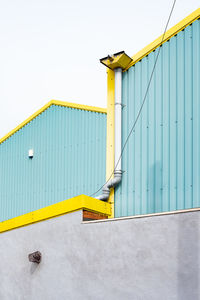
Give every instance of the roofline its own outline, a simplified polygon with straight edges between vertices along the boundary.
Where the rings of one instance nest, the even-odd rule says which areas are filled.
[[[51,100],[41,108],[20,124],[3,137],[0,140],[0,144],[2,143],[10,137],[27,124],[34,119],[52,105],[56,105],[61,106],[72,108],[89,111],[101,113],[107,113],[107,109],[96,107],[84,105],[73,103],[56,100]]]
[[[84,195],[80,195],[70,199],[62,201],[52,205],[33,211],[23,215],[18,216],[14,218],[0,222],[0,233],[6,232],[6,231],[32,224],[37,222],[46,220],[52,218],[79,210],[85,210],[103,214],[109,216],[111,212],[110,204],[106,202]]]
[[[133,61],[127,66],[124,71],[126,71],[147,55],[163,44],[168,40],[178,33],[191,24],[196,20],[200,18],[200,8],[199,8],[196,10],[181,21],[171,28],[165,33],[164,40],[163,38],[163,34],[151,43],[135,54],[132,58]]]

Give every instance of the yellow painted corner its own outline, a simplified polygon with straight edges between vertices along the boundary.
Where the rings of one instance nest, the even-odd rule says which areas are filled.
[[[82,207],[84,209],[95,212],[103,214],[107,216],[110,216],[111,214],[111,205],[107,202],[96,199],[85,195],[82,195],[83,198]]]
[[[140,60],[153,51],[157,48],[162,44],[163,44],[168,40],[178,33],[191,24],[200,17],[200,8],[199,8],[196,10],[188,16],[171,28],[165,33],[164,37],[163,39],[163,35],[162,35],[141,50],[132,57],[132,62],[126,67],[124,71],[128,70],[130,67],[134,65]]]
[[[106,180],[108,180],[113,172],[114,168],[114,150],[115,152],[114,145],[114,129],[115,131],[114,119],[115,93],[115,78],[114,71],[107,69],[107,133],[106,162]],[[114,189],[111,189],[111,191],[110,196],[108,201],[111,205],[111,213],[110,218],[114,218]]]
[[[109,203],[101,201],[97,199],[85,195],[82,195],[57,203],[23,215],[1,222],[0,223],[0,233],[17,228],[45,220],[75,211],[83,209],[103,214],[107,216],[111,216],[111,206]]]

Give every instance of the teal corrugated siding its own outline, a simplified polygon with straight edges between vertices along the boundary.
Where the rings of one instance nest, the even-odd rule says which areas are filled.
[[[85,194],[89,195],[100,188],[105,181],[105,177],[106,135],[106,114],[53,105],[41,114],[0,145],[0,220],[4,220],[9,219],[67,199],[80,194]],[[34,155],[33,159],[28,159],[28,150],[34,148]]]
[[[115,191],[115,217],[177,210],[196,207],[200,207],[200,21],[199,19],[162,45],[155,71],[146,102],[138,122],[125,150],[122,158],[123,178],[122,183]],[[158,50],[157,49],[123,73],[123,113],[123,144],[133,124],[144,97]]]

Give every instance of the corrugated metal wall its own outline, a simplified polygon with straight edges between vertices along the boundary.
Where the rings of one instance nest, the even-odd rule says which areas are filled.
[[[89,195],[97,190],[105,182],[106,152],[106,114],[53,105],[0,145],[0,220],[5,220],[26,213],[81,194],[85,194]],[[33,159],[28,159],[28,150],[34,148],[34,155]]]
[[[115,217],[176,210],[196,207],[200,207],[200,20],[198,20],[162,45],[156,68],[146,102],[139,120],[124,152],[122,160],[122,167],[124,171],[122,183],[115,191]],[[123,144],[127,137],[142,103],[158,50],[155,50],[123,74],[123,113]]]

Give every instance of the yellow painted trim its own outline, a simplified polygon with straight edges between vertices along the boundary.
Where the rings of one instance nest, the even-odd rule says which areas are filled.
[[[73,103],[55,100],[51,100],[45,105],[37,111],[11,131],[3,137],[0,140],[0,144],[10,137],[19,130],[35,118],[42,113],[48,108],[52,105],[55,105],[68,107],[77,109],[84,110],[101,113],[107,113],[107,109],[96,107],[84,105]]]
[[[113,70],[107,69],[107,133],[106,162],[106,180],[108,180],[114,169],[114,150],[115,152],[114,145],[114,134],[115,128],[114,119],[115,113],[114,115],[115,99],[115,75]],[[108,218],[114,218],[114,189],[111,189],[111,191],[110,196],[108,201],[111,205],[111,214]]]
[[[177,24],[170,29],[165,33],[164,40],[162,35],[151,43],[141,50],[136,54],[132,57],[133,60],[128,66],[125,70],[125,71],[129,69],[130,67],[134,65],[140,60],[153,51],[168,40],[178,33],[191,24],[200,17],[200,8],[199,8],[192,13]]]
[[[6,231],[24,226],[31,224],[51,218],[59,216],[68,213],[83,209],[107,215],[107,216],[111,215],[111,207],[109,203],[98,200],[85,195],[82,195],[57,203],[23,215],[1,222],[0,223],[0,234]]]
[[[100,59],[100,62],[109,68],[113,70],[117,68],[121,68],[124,69],[131,63],[132,59],[123,51],[112,55],[112,57],[110,56],[106,57],[102,59]]]
[[[91,106],[79,104],[67,102],[56,100],[51,100],[52,104],[62,106],[69,107],[77,109],[90,111],[94,112],[103,113],[107,113],[107,109],[105,108],[103,108]]]

